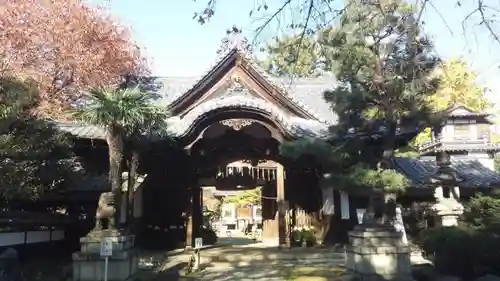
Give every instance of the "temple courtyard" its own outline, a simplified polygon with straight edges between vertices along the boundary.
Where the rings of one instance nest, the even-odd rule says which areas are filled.
[[[191,255],[181,251],[173,251],[163,256],[156,256],[157,262],[144,265],[136,278],[142,280],[272,280],[309,280],[313,281],[326,280],[344,280],[347,276],[344,266],[345,257],[343,249],[321,248],[304,248],[282,249],[267,247],[243,236],[221,237],[218,243],[201,251],[200,271],[189,273],[185,272]],[[142,256],[147,259],[148,255]]]
[[[201,252],[200,270],[189,274],[186,270],[191,255],[182,250],[178,250],[165,253],[143,253],[142,257],[144,261],[135,280],[153,281],[188,280],[222,280],[226,281],[237,280],[304,281],[349,280],[351,276],[345,269],[345,253],[342,247],[335,248],[327,247],[280,249],[273,247],[267,247],[260,243],[254,243],[251,239],[242,236],[221,237],[216,245],[205,248]],[[432,268],[427,260],[412,259],[412,264],[417,271],[421,268]]]

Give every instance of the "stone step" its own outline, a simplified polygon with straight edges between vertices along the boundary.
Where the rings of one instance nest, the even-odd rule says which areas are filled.
[[[203,269],[203,271],[197,274],[197,280],[222,280],[226,281],[233,280],[274,280],[278,281],[291,280],[315,280],[322,281],[343,279],[346,274],[341,266],[330,264],[317,264],[313,266],[291,263],[269,265],[236,265],[233,263],[216,262]]]
[[[295,261],[324,260],[339,261],[345,259],[345,254],[337,252],[325,252],[313,253],[287,252],[285,251],[277,253],[256,252],[240,253],[232,253],[228,251],[202,251],[201,254],[202,259],[208,259],[212,261],[225,261],[229,262],[244,261],[286,261],[290,260]]]
[[[299,267],[306,267],[310,269],[315,269],[320,270],[325,269],[340,268],[344,268],[344,263],[332,263],[331,261],[313,262],[309,263],[293,262],[267,262],[263,263],[259,262],[255,263],[249,262],[219,262],[203,263],[202,259],[201,267],[206,269],[209,271],[218,271],[231,270],[236,269],[244,271],[249,271],[259,269],[267,269],[271,268],[276,269],[287,269]]]
[[[206,263],[215,262],[226,262],[242,264],[270,264],[268,265],[277,264],[284,264],[288,263],[295,264],[334,264],[345,263],[345,257],[330,258],[326,257],[327,258],[289,258],[285,259],[281,258],[271,259],[273,258],[248,257],[235,257],[213,256],[205,256],[201,255],[201,261]]]

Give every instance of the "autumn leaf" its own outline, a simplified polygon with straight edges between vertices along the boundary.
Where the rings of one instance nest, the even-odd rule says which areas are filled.
[[[102,7],[92,7],[79,0],[54,0],[50,1],[28,0],[0,0],[0,26],[2,30],[0,49],[0,76],[17,76],[34,78],[40,84],[41,98],[37,113],[43,117],[62,118],[64,111],[81,98],[82,91],[101,86],[108,86],[120,81],[121,76],[129,74],[136,75],[146,71],[145,62],[142,58],[140,48],[132,41],[130,31],[112,18],[108,11]]]

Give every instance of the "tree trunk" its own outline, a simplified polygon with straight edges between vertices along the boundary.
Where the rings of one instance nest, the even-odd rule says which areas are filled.
[[[114,198],[115,216],[114,225],[109,225],[109,229],[116,229],[118,223],[120,218],[121,202],[122,192],[121,188],[122,184],[122,162],[124,157],[123,150],[123,138],[121,130],[119,126],[115,125],[112,125],[108,127],[106,139],[107,141],[109,153],[109,178],[111,185],[111,191],[113,192]]]
[[[135,192],[134,188],[136,184],[137,171],[139,164],[139,153],[136,149],[132,149],[131,156],[128,164],[129,172],[128,170],[127,199],[128,197],[127,206],[127,220],[130,230],[134,230],[134,200]]]
[[[388,114],[389,125],[388,132],[384,145],[384,148],[382,160],[379,164],[379,169],[390,169],[393,159],[394,151],[396,144],[395,140],[396,136],[397,123],[394,121],[394,117],[391,110],[389,110],[390,114]],[[378,199],[380,202],[380,206],[382,209],[382,215],[379,221],[383,224],[387,224],[394,218],[396,205],[395,198],[394,194],[387,194],[384,186],[384,190],[381,190],[381,193]]]
[[[384,209],[382,222],[383,224],[387,224],[391,223],[394,219],[396,215],[396,198],[395,194],[384,193]]]
[[[375,190],[369,197],[369,201],[367,211],[368,218],[371,220],[369,223],[379,224],[383,224],[384,222],[384,212],[385,208],[384,199],[384,192],[381,190]]]
[[[375,222],[382,224],[386,224],[390,222],[394,217],[396,212],[396,205],[395,198],[392,194],[388,194],[385,190],[385,186],[384,189],[380,190],[377,195],[374,199],[375,207]],[[391,110],[388,110],[389,113],[387,117],[389,125],[388,131],[386,137],[384,144],[384,149],[381,161],[377,165],[377,169],[390,169],[393,160],[395,145],[396,147],[396,134],[397,124],[394,120],[394,116]]]

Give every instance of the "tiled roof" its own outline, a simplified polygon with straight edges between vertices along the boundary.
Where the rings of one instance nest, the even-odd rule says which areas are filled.
[[[175,117],[169,119],[170,123],[169,129],[175,136],[182,137],[188,133],[193,124],[207,113],[214,110],[226,108],[242,108],[262,111],[268,113],[277,122],[292,135],[296,137],[312,137],[325,138],[328,134],[328,125],[317,120],[289,116],[282,111],[279,106],[252,95],[250,90],[241,85],[237,85],[228,90],[226,95],[206,101],[194,108],[181,118]]]
[[[334,77],[310,78],[303,78],[292,80],[280,78],[272,77],[265,72],[250,56],[245,50],[240,50],[237,44],[219,54],[216,60],[207,70],[204,74],[196,77],[155,77],[144,79],[140,83],[143,89],[152,92],[156,97],[154,102],[159,105],[167,107],[177,101],[183,98],[203,80],[207,78],[218,66],[236,55],[242,58],[246,61],[247,65],[257,72],[279,92],[283,94],[283,97],[289,100],[313,116],[315,120],[298,120],[298,118],[288,118],[284,124],[287,129],[291,130],[293,135],[322,136],[328,126],[337,122],[337,118],[323,98],[323,92],[333,87],[335,83]],[[105,137],[104,130],[101,128],[71,123],[60,125],[61,130],[83,138],[94,138],[101,139]],[[178,131],[172,131],[176,135],[182,135],[187,127],[191,125],[174,117],[171,121],[174,122],[174,127],[178,127]],[[235,104],[226,106],[240,106],[249,102],[234,99]],[[214,104],[205,106],[209,106],[214,107]]]
[[[183,97],[216,68],[230,57],[236,54],[243,58],[248,64],[253,69],[261,75],[261,77],[271,84],[277,91],[282,93],[284,97],[299,106],[320,121],[329,124],[336,122],[336,117],[330,109],[329,111],[329,105],[323,100],[323,91],[332,87],[335,83],[333,77],[321,78],[296,79],[293,81],[286,79],[273,77],[268,74],[253,60],[249,54],[237,48],[227,50],[225,55],[219,56],[215,62],[210,66],[204,74],[197,77],[183,78],[158,78],[158,84],[164,84],[158,90],[161,97],[162,95],[161,104],[168,105],[183,98]]]
[[[459,176],[463,181],[458,185],[465,187],[496,187],[500,186],[500,174],[497,173],[489,169],[476,160],[465,160],[451,159],[451,167],[455,169]],[[414,186],[421,187],[430,182],[430,178],[434,175],[438,168],[436,164],[435,160],[425,160],[406,158],[395,158],[394,163],[394,168],[398,171],[407,176]]]
[[[335,123],[337,118],[331,109],[329,104],[323,99],[323,92],[334,87],[335,81],[333,77],[321,77],[317,78],[300,78],[291,80],[284,78],[272,78],[276,83],[283,86],[291,97],[292,95],[295,100],[303,104],[318,115],[319,119],[327,120],[331,123]],[[170,104],[192,87],[200,78],[195,77],[181,78],[165,77],[163,78],[159,77],[157,81],[160,85],[164,85],[158,90],[158,93],[162,98],[158,100],[158,103],[166,106]]]
[[[457,104],[449,107],[443,110],[443,114],[444,112],[446,117],[457,117],[478,116],[483,116],[487,117],[491,115],[491,114],[486,112],[486,111],[477,112],[466,106],[461,104]]]
[[[449,152],[452,151],[500,151],[500,144],[491,143],[489,140],[449,140],[441,138],[430,142],[426,143],[419,147],[420,152],[426,152],[433,151],[431,152],[447,151]]]
[[[334,88],[336,83],[334,77],[328,76],[323,77],[313,78],[300,78],[291,80],[283,78],[272,78],[276,81],[279,81],[279,83],[283,84],[289,94],[295,97],[295,99],[301,102],[313,110],[323,119],[328,120],[332,123],[336,123],[337,117],[331,108],[331,105],[324,100],[324,92]]]
[[[105,139],[106,135],[105,129],[97,126],[81,124],[82,123],[67,123],[57,123],[56,125],[62,132],[67,133],[80,138],[91,139]]]
[[[300,136],[323,136],[327,129],[328,124],[335,123],[337,119],[331,109],[329,104],[324,101],[323,96],[323,92],[334,85],[334,78],[323,77],[323,78],[304,78],[293,80],[274,78],[276,84],[280,84],[287,92],[289,96],[293,97],[294,101],[314,112],[318,119],[326,122],[314,120],[299,120],[299,118],[281,118],[283,125],[295,135]],[[154,93],[160,97],[153,102],[166,107],[183,95],[200,79],[193,77],[176,78],[172,77],[166,77],[164,78],[157,78],[153,81],[147,81],[155,84]],[[95,139],[105,139],[105,133],[104,128],[76,123],[61,123],[57,126],[63,131],[82,138]],[[186,124],[186,119],[182,122],[178,123],[175,117],[171,119],[175,124],[176,129],[173,130],[174,135],[182,135],[191,124]],[[255,99],[249,100],[237,100],[233,98],[236,106],[254,103]],[[218,107],[213,104],[208,104],[204,107]],[[274,109],[273,113],[278,112]]]

